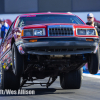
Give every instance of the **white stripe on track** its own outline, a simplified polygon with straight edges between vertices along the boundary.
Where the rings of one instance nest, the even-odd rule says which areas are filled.
[[[83,76],[94,78],[100,79],[100,76],[98,75],[87,74],[83,73]]]

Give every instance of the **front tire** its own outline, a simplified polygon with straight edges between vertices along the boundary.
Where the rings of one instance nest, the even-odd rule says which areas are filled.
[[[99,48],[95,54],[90,54],[88,64],[88,69],[91,74],[97,74],[97,73],[99,69]]]
[[[12,65],[13,73],[18,77],[20,77],[22,75],[23,71],[23,56],[19,53],[17,48],[15,44],[16,43],[13,43],[12,48]]]
[[[62,73],[60,76],[60,84],[63,89],[79,89],[81,86],[82,76],[82,72],[81,71],[83,70],[80,69],[78,70],[77,70],[67,73]]]

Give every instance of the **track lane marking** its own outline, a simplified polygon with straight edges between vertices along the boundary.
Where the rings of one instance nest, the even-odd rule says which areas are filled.
[[[83,73],[83,76],[94,78],[100,79],[100,75],[96,75],[88,74]]]

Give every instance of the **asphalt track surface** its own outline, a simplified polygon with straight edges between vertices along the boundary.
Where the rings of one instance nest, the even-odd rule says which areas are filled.
[[[62,89],[60,85],[59,78],[58,76],[57,80],[47,89],[46,87],[42,87],[39,85],[33,85],[28,87],[24,87],[21,89],[28,90],[34,90],[35,94],[29,95],[23,94],[19,94],[15,95],[9,94],[8,95],[0,94],[0,100],[100,100],[100,76],[93,75],[93,76],[85,74],[83,76],[82,84],[80,89]],[[47,78],[43,80],[38,80],[34,82],[36,82],[40,83],[41,82],[47,82],[48,80],[48,78]],[[1,78],[1,74],[0,73],[0,78]],[[0,80],[1,83],[1,79]]]
[[[46,87],[42,87],[39,85],[34,85],[27,87],[22,88],[22,89],[29,90],[34,90],[35,92],[35,94],[29,95],[24,94],[20,95],[22,94],[12,95],[13,94],[4,95],[0,94],[0,100],[100,100],[100,76],[99,78],[87,77],[85,74],[85,76],[83,75],[82,85],[80,89],[67,89],[65,90],[60,87],[59,78],[58,76],[57,80],[47,89]],[[47,82],[48,79],[47,78],[43,80],[38,80],[34,82]]]

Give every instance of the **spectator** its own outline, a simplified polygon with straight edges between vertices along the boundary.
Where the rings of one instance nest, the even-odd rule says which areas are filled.
[[[2,25],[1,24],[1,18],[0,21],[0,30]]]
[[[5,38],[4,37],[7,32],[9,28],[9,26],[5,21],[4,19],[1,19],[1,26],[2,24],[1,29],[1,38]]]
[[[88,13],[90,14],[87,14],[87,21],[89,21],[85,24],[89,25],[94,26],[97,30],[99,37],[100,35],[100,23],[94,22],[94,15],[92,13]]]
[[[5,19],[1,18],[0,18],[0,25],[2,26],[1,22],[3,22],[1,21]],[[5,21],[5,26],[9,27],[7,26],[9,26]]]
[[[2,27],[1,22],[1,18],[0,21],[0,38],[1,36],[1,25]]]

